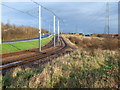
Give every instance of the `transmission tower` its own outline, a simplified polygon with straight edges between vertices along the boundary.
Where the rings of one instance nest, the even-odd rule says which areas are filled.
[[[106,5],[106,14],[105,19],[106,23],[105,24],[104,34],[109,34],[109,2],[107,2]]]

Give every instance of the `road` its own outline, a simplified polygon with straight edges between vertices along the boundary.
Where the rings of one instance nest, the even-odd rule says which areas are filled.
[[[3,41],[2,44],[6,43],[10,43],[21,42],[34,40],[38,40],[40,38],[38,37],[34,38],[21,40],[9,41]],[[46,35],[42,35],[41,39],[42,37],[42,39],[45,38],[52,36],[48,34]]]

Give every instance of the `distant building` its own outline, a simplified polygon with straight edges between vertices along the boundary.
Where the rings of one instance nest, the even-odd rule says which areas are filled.
[[[99,37],[112,38],[116,38],[120,37],[120,34],[91,34],[91,36]]]
[[[69,33],[67,34],[76,35],[85,35],[82,33]]]
[[[79,33],[74,33],[74,35],[79,35]]]
[[[84,35],[87,36],[91,36],[88,34]]]

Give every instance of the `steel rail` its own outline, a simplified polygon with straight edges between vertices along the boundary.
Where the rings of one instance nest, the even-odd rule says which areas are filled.
[[[42,56],[37,56],[36,58],[36,56],[33,58],[29,57],[31,58],[27,58],[22,61],[20,60],[15,61],[10,63],[4,64],[4,67],[1,67],[0,70],[7,69],[8,68],[17,66],[27,63],[38,60],[51,56],[52,55],[54,55],[60,53],[63,49],[64,51],[66,47],[67,49],[67,45],[63,39],[61,37],[60,41],[62,46],[60,47],[62,48],[58,48],[54,51],[49,52],[46,54]],[[42,61],[43,60],[41,60],[41,61]]]

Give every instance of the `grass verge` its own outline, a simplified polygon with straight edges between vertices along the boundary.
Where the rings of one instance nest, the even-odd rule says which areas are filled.
[[[33,40],[31,41],[19,42],[13,43],[1,44],[0,47],[2,47],[2,51],[1,49],[0,53],[2,53],[14,51],[22,50],[34,48],[38,47],[38,40]],[[50,36],[52,37],[45,38],[41,40],[42,44],[42,46],[43,46],[49,42],[52,38],[54,36]]]

